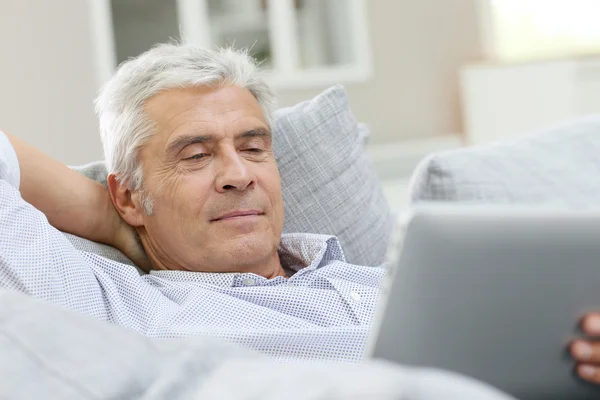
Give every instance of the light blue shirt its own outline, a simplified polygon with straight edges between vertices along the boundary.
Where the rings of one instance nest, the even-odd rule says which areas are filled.
[[[379,294],[379,285],[384,273],[384,268],[357,266],[346,263],[339,243],[335,237],[315,234],[286,234],[282,236],[279,251],[282,266],[294,274],[288,279],[281,277],[269,279],[250,273],[206,273],[182,271],[156,271],[140,276],[135,268],[94,254],[77,250],[62,233],[49,225],[44,215],[21,198],[19,191],[19,165],[14,151],[5,135],[0,132],[0,286],[19,291],[134,330],[150,337],[175,338],[203,335],[220,337],[281,359],[324,359],[346,361],[361,360]]]

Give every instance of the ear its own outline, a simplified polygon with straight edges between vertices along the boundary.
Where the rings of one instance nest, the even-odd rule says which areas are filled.
[[[144,214],[142,206],[141,208],[140,196],[140,192],[132,192],[123,184],[118,180],[114,174],[109,174],[107,180],[108,188],[113,205],[123,220],[130,225],[134,227],[139,227],[143,226]]]

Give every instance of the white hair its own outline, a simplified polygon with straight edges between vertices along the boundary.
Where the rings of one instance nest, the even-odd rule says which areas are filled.
[[[256,99],[260,106],[266,120],[270,124],[272,110],[275,104],[275,96],[263,79],[257,63],[249,54],[247,50],[236,50],[229,48],[211,50],[188,44],[169,43],[157,45],[144,53],[121,64],[112,78],[104,85],[95,101],[105,158],[108,172],[114,174],[121,183],[126,185],[129,190],[135,191],[143,188],[143,169],[138,157],[139,151],[156,132],[155,122],[151,121],[144,109],[145,102],[159,93],[170,89],[198,87],[216,87],[229,84],[248,89]]]

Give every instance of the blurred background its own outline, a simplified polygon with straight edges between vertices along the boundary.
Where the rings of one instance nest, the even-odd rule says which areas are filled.
[[[154,43],[181,37],[205,46],[251,47],[253,54],[269,72],[269,81],[279,95],[280,106],[287,106],[312,97],[329,86],[340,83],[346,86],[356,118],[370,126],[371,134],[367,148],[384,183],[390,201],[396,204],[403,202],[407,179],[420,158],[433,151],[506,139],[582,115],[600,111],[600,1],[596,0],[0,0],[0,126],[26,139],[60,161],[74,166],[102,158],[102,151],[92,102],[99,87],[114,71],[119,63],[148,49]]]

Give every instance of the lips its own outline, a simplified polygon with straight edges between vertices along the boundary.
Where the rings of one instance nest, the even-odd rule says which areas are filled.
[[[219,221],[224,220],[241,217],[256,216],[261,215],[264,213],[262,211],[258,210],[237,210],[235,211],[229,212],[218,217],[212,220],[213,221]]]

